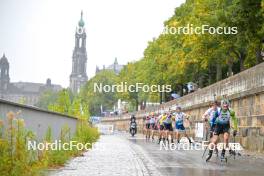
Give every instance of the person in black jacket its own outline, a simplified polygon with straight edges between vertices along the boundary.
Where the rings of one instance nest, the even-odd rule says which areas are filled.
[[[132,115],[130,119],[130,125],[129,126],[130,130],[129,128],[131,134],[131,126],[134,122],[136,126],[135,133],[137,133],[137,126],[136,119],[135,115]]]

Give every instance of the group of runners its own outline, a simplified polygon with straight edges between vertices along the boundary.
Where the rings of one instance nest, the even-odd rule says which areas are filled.
[[[163,111],[159,114],[151,113],[151,115],[146,116],[145,125],[146,138],[147,140],[151,138],[154,140],[154,133],[157,132],[159,137],[158,142],[159,143],[160,143],[162,139],[164,143],[166,139],[169,143],[169,135],[171,138],[171,143],[175,143],[174,142],[175,139],[178,144],[180,139],[179,137],[180,133],[183,133],[188,139],[191,144],[191,140],[186,133],[184,123],[186,123],[186,121],[190,122],[189,119],[189,115],[185,114],[182,110],[180,106],[177,106],[175,112],[168,111],[170,112]]]
[[[225,152],[229,142],[230,134],[232,131],[233,136],[236,136],[238,127],[237,124],[238,122],[234,111],[230,107],[230,103],[227,99],[223,99],[220,104],[216,101],[212,102],[209,109],[204,113],[201,119],[205,122],[205,128],[208,132],[210,139],[209,138],[210,143],[208,147],[209,151],[205,161],[209,161],[211,159],[213,152],[219,140],[219,135],[223,134],[223,142],[224,146],[221,155],[221,160],[225,158]],[[191,127],[190,115],[183,112],[181,107],[177,106],[175,111],[162,111],[158,114],[152,113],[146,116],[145,121],[145,131],[146,139],[149,140],[151,139],[154,140],[155,135],[158,136],[158,143],[167,141],[169,143],[169,135],[170,137],[171,143],[180,143],[180,133],[188,139],[189,143],[193,143],[189,137],[186,132],[186,126]]]

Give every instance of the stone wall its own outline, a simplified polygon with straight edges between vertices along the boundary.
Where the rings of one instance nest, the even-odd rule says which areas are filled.
[[[40,109],[32,106],[28,106],[15,103],[0,99],[0,120],[3,120],[5,125],[7,122],[6,114],[11,111],[15,113],[20,112],[16,118],[20,118],[24,119],[25,125],[27,129],[32,131],[36,134],[37,138],[41,140],[45,135],[49,127],[50,127],[52,131],[52,135],[53,139],[60,139],[61,130],[64,126],[68,126],[70,129],[70,134],[72,135],[76,132],[77,119],[73,117],[61,114],[43,110]]]
[[[209,106],[209,103],[214,100],[215,97],[220,100],[225,95],[231,102],[232,109],[234,109],[239,120],[239,135],[237,139],[246,149],[254,151],[264,152],[264,62],[258,65],[233,76],[209,86],[187,95],[175,100],[163,104],[156,108],[149,109],[142,111],[135,112],[135,114],[138,119],[139,127],[139,131],[142,131],[143,127],[143,117],[150,112],[158,112],[161,110],[175,110],[176,106],[180,105],[186,113],[191,115],[193,129],[196,122],[201,122],[201,118],[203,114]],[[115,124],[115,129],[127,130],[130,113],[119,117],[111,117],[103,119],[102,123]]]

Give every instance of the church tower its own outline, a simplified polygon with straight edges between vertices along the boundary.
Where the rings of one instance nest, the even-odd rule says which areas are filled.
[[[3,56],[0,60],[0,92],[6,92],[8,90],[8,86],[10,82],[9,71],[9,64],[7,59],[4,53]]]
[[[114,69],[113,67],[115,73],[119,72],[117,70],[118,62],[116,57],[113,65]]]
[[[86,35],[84,26],[85,24],[83,20],[83,12],[81,12],[81,18],[76,29],[75,36],[75,45],[72,57],[72,72],[70,76],[70,89],[71,89],[73,93],[75,93],[79,92],[81,87],[86,83],[88,79],[86,71],[87,61],[86,42]]]

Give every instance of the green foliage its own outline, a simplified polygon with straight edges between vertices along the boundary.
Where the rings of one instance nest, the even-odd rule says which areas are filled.
[[[119,98],[128,102],[130,111],[137,110],[138,105],[148,102],[162,102],[164,95],[159,93],[131,92],[118,93],[94,92],[94,83],[99,83],[111,85],[116,83],[125,82],[129,85],[137,83],[143,83],[149,85],[160,85],[167,84],[172,86],[173,92],[183,95],[183,88],[186,83],[191,82],[197,83],[200,88],[204,87],[218,81],[251,67],[263,61],[261,53],[264,49],[263,43],[264,39],[264,4],[263,0],[188,0],[180,6],[176,8],[174,14],[169,19],[164,22],[164,28],[181,27],[192,24],[193,27],[200,27],[204,25],[215,27],[237,27],[238,33],[234,35],[204,34],[172,34],[162,33],[156,38],[149,42],[144,52],[144,57],[135,62],[129,63],[122,69],[118,76],[113,71],[107,70],[102,71],[88,81],[79,94],[74,98],[68,90],[64,90],[60,92],[55,96],[50,93],[44,94],[39,105],[41,107],[48,107],[49,110],[81,117],[83,111],[78,110],[84,108],[93,115],[100,115],[102,105],[104,110],[111,110]],[[169,97],[169,94],[164,96]]]
[[[99,134],[97,129],[96,128],[92,128],[88,123],[86,119],[79,119],[78,121],[77,130],[74,138],[72,139],[76,139],[76,140],[81,142],[85,144],[85,143],[89,143],[91,144],[93,143],[99,138]]]
[[[50,150],[36,151],[27,149],[27,142],[30,140],[36,140],[36,139],[32,132],[25,129],[25,125],[23,119],[16,118],[16,114],[11,112],[7,114],[8,120],[8,125],[5,129],[2,121],[0,121],[0,176],[31,176],[43,174],[43,170],[49,167],[54,167],[63,166],[64,163],[72,157],[79,155],[84,151],[78,151],[76,147],[71,150]],[[62,144],[71,140],[83,143],[83,144],[88,143],[92,144],[99,138],[99,134],[96,128],[90,127],[86,119],[82,118],[79,118],[76,133],[72,137],[70,134],[70,129],[66,124],[61,130],[61,134],[60,139]],[[43,143],[44,142],[52,143],[52,131],[50,127],[47,130]]]
[[[53,112],[58,112],[64,114],[69,114],[71,111],[71,99],[72,101],[71,92],[67,89],[63,89],[62,91],[58,92],[58,94],[57,98],[56,98],[54,103],[48,105],[48,110],[55,111]]]
[[[101,115],[101,105],[105,111],[113,108],[114,104],[115,103],[116,103],[118,99],[117,94],[116,92],[103,92],[105,91],[99,92],[96,88],[96,92],[94,89],[94,85],[97,84],[99,87],[101,83],[103,87],[105,85],[110,85],[110,86],[118,83],[118,78],[116,74],[113,71],[109,70],[103,70],[97,74],[92,78],[88,81],[81,91],[79,96],[80,96],[83,103],[87,105],[88,108],[89,106],[89,112],[93,115]]]
[[[199,87],[203,87],[244,70],[263,61],[260,53],[263,49],[264,23],[264,2],[260,0],[188,0],[175,10],[175,14],[164,23],[164,27],[183,27],[191,23],[194,27],[198,26],[207,25],[215,27],[238,27],[238,34],[234,35],[205,34],[199,35],[193,34],[189,35],[183,34],[162,34],[157,38],[149,42],[147,47],[144,52],[144,57],[140,60],[136,62],[127,64],[119,75],[119,79],[133,84],[135,82],[143,82],[146,84],[168,84],[172,85],[173,90],[181,94],[183,85],[190,81],[197,83]],[[131,102],[136,106],[139,103],[146,101],[157,101],[162,97],[157,93],[143,93],[126,93],[119,96],[124,100]]]
[[[56,100],[58,96],[58,93],[56,92],[54,92],[50,90],[43,92],[40,97],[39,100],[36,105],[37,106],[40,108],[48,110],[48,106],[51,104],[53,104]]]
[[[88,143],[92,144],[94,142],[99,138],[99,134],[97,130],[89,125],[88,123],[90,115],[89,108],[89,100],[91,99],[86,99],[85,92],[85,88],[83,88],[82,95],[80,94],[73,95],[69,89],[64,89],[56,93],[52,92],[46,92],[41,96],[40,100],[37,105],[41,108],[47,109],[51,111],[60,113],[72,116],[78,118],[78,124],[76,129],[76,133],[74,135],[70,134],[70,128],[67,126],[65,126],[61,129],[60,140],[63,143],[71,141],[81,142],[82,144]],[[61,166],[70,158],[79,155],[84,151],[80,151],[74,148],[68,151],[60,150],[54,150],[44,151],[40,152],[40,156],[37,158],[41,158],[44,164],[42,168],[49,167],[56,167]],[[50,126],[46,133],[45,138],[45,142],[52,142],[52,132]],[[103,83],[108,83],[107,81]]]
[[[4,131],[3,125],[0,129],[2,134],[3,134],[0,138],[0,175],[5,176],[21,176],[36,175],[39,171],[39,166],[43,165],[42,160],[38,164],[32,159],[34,152],[27,150],[27,140],[35,138],[30,132],[26,131],[25,126],[23,119],[19,119],[15,118],[15,113],[8,113],[7,118],[8,116],[8,125]]]
[[[89,126],[88,121],[90,116],[89,107],[85,98],[78,95],[73,95],[70,90],[64,89],[56,94],[55,98],[49,99],[51,98],[44,99],[43,104],[48,107],[48,110],[68,115],[78,118],[78,124],[76,130],[76,134],[71,137],[70,130],[69,126],[63,126],[61,132],[60,139],[62,143],[67,142],[71,140],[83,143],[83,144],[87,143],[91,143],[91,144],[97,140],[99,136],[99,134],[95,128]],[[79,153],[83,151],[78,151],[75,147],[74,149],[69,151],[57,150],[53,151],[49,151],[43,154],[43,158],[45,158],[46,163],[48,167],[53,167],[62,166],[69,158],[81,154]],[[51,128],[48,128],[45,138],[46,142],[52,142],[52,133]],[[45,101],[47,100],[53,100],[51,101]]]
[[[26,98],[25,97],[21,97],[18,101],[19,104],[26,104]]]
[[[48,127],[45,137],[45,141],[50,142],[52,141],[52,132],[51,127]]]
[[[92,127],[88,124],[87,119],[80,119],[82,118],[78,119],[78,124],[74,136],[71,136],[70,132],[70,128],[66,125],[61,129],[61,134],[60,139],[62,144],[66,142],[74,141],[79,142],[83,144],[89,143],[91,147],[93,142],[97,142],[95,141],[99,138],[99,134],[97,130],[97,129]],[[78,149],[76,148],[71,149],[73,150],[66,150],[68,151],[60,150],[54,150],[48,151],[46,154],[47,162],[48,167],[54,167],[61,166],[70,158],[74,156],[80,155],[83,151],[76,150]],[[48,134],[51,134],[48,129]]]
[[[89,108],[88,104],[84,101],[84,98],[82,98],[78,95],[73,95],[71,91],[68,89],[64,89],[60,91],[55,93],[53,92],[46,92],[41,96],[40,100],[37,104],[38,107],[52,111],[76,117],[77,118],[88,118],[90,115]]]

